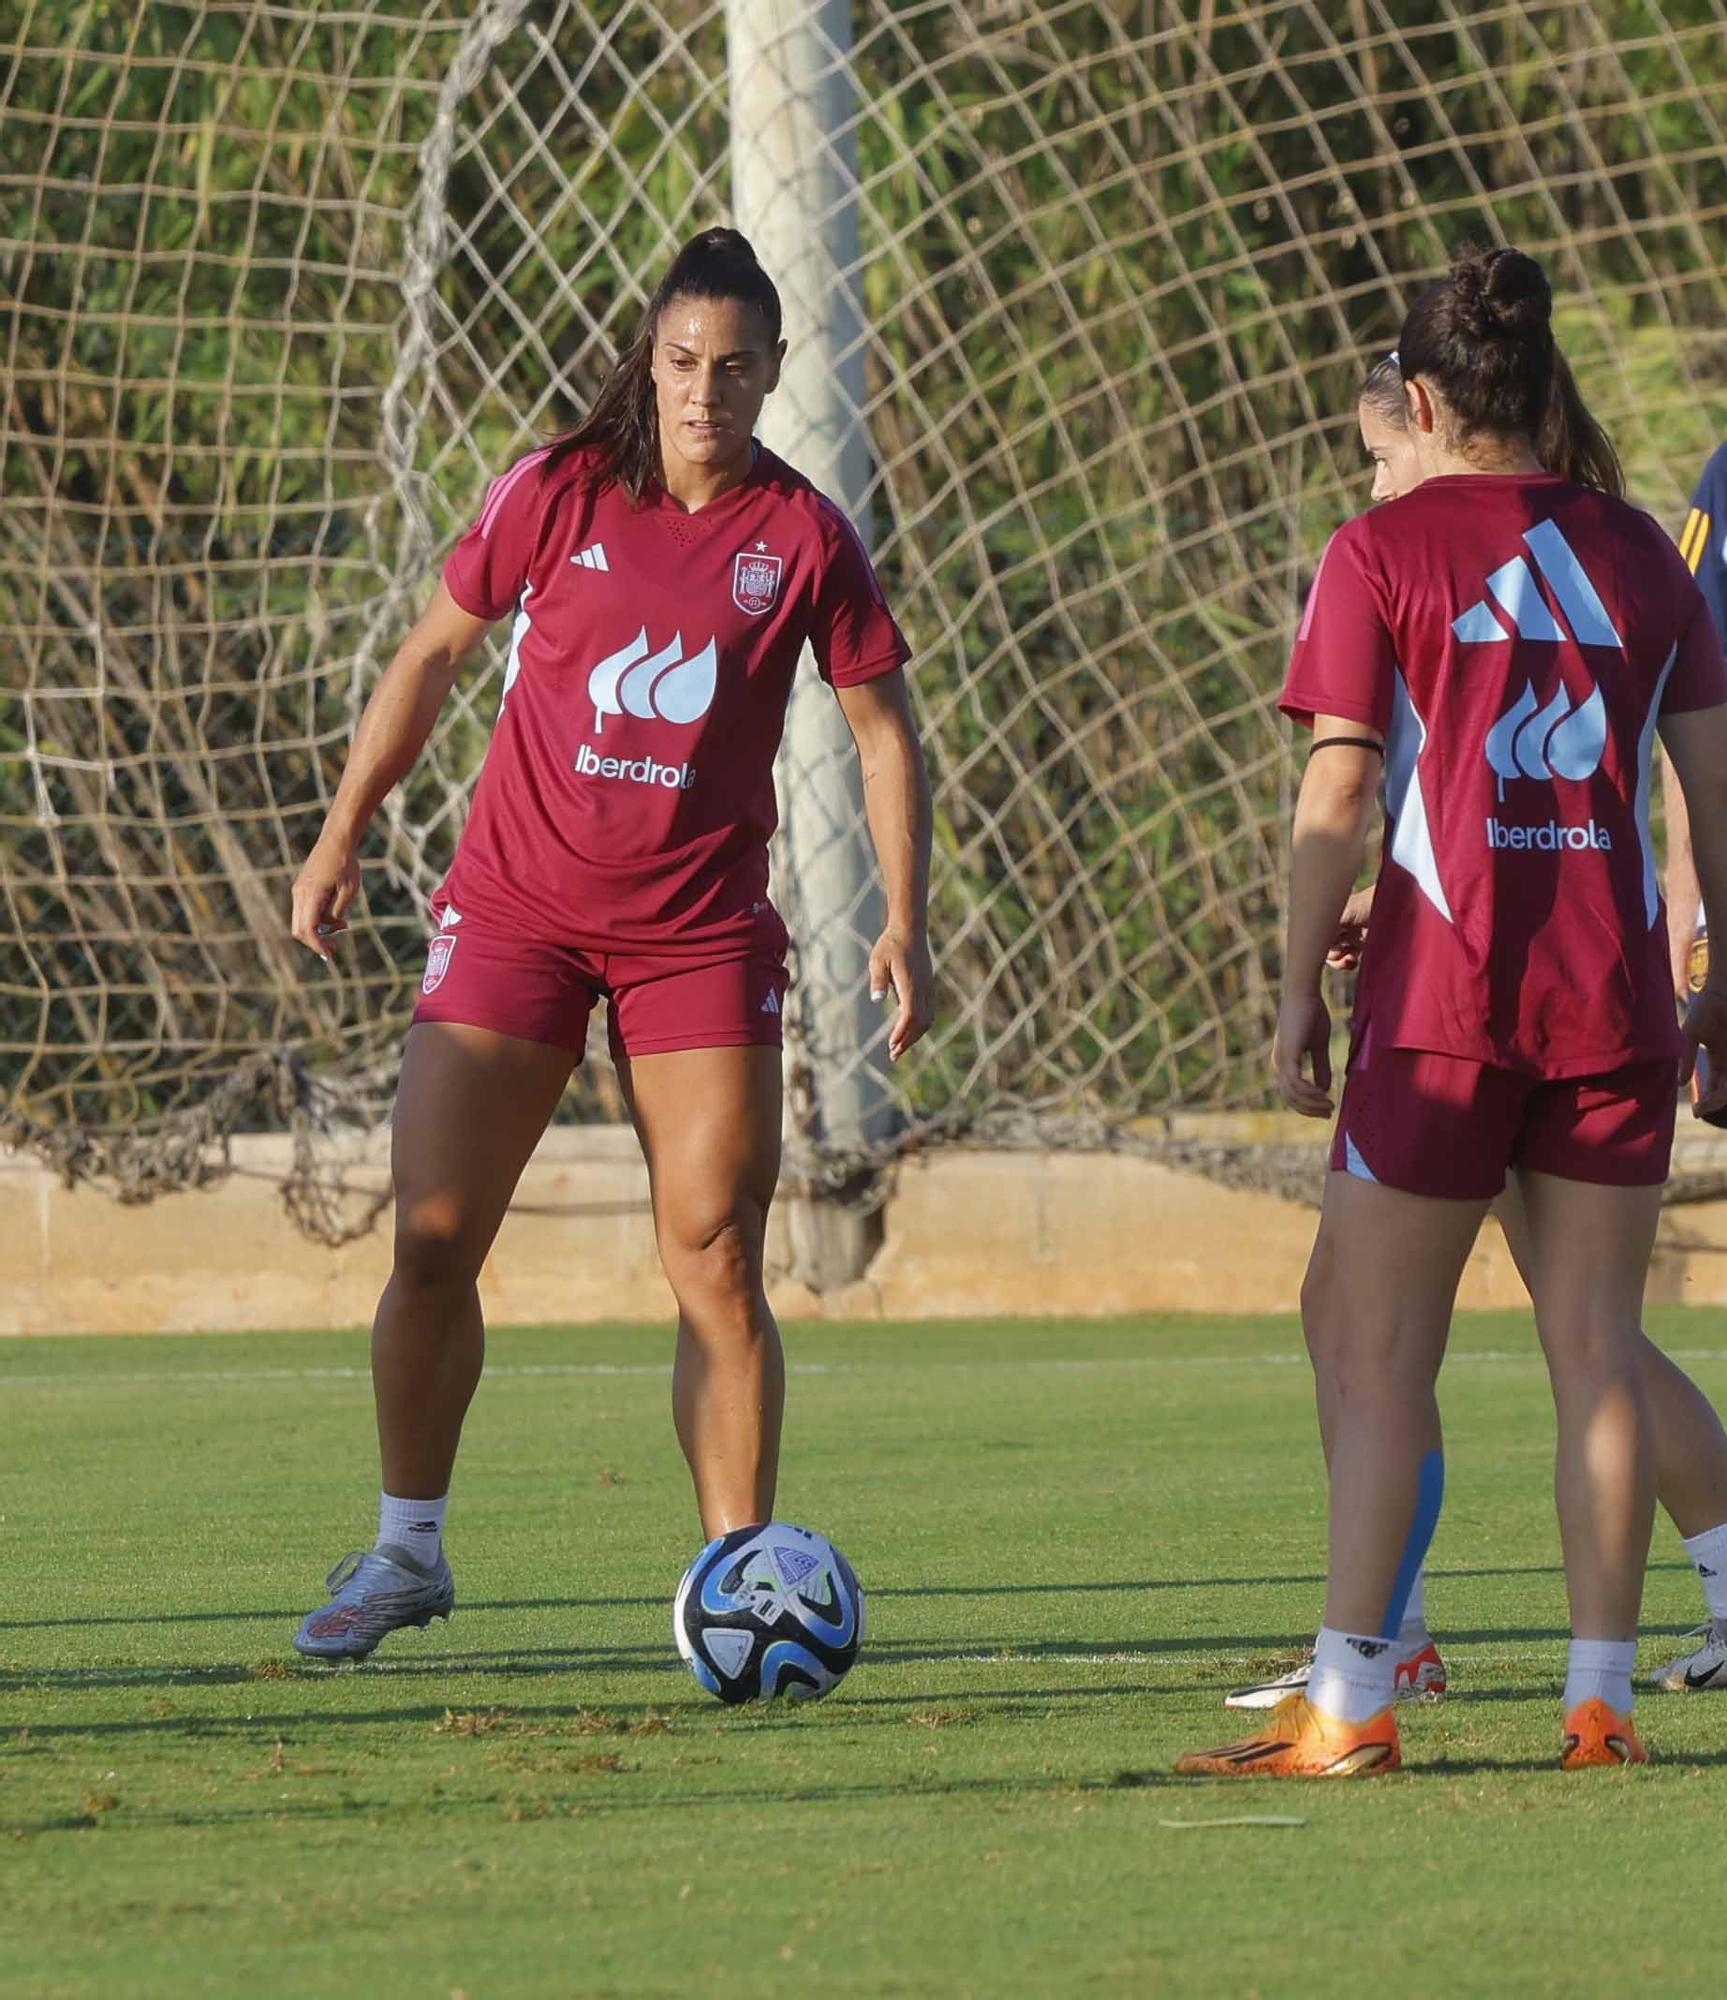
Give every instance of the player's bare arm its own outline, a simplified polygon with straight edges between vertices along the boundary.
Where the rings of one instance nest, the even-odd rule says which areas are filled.
[[[1662,761],[1662,791],[1667,844],[1666,909],[1674,990],[1683,1000],[1688,991],[1688,964],[1700,899],[1700,889],[1692,849],[1690,815],[1670,754]]]
[[[338,790],[318,840],[293,884],[291,930],[296,941],[328,961],[360,885],[357,847],[378,807],[416,761],[462,666],[486,629],[486,622],[461,609],[442,583],[386,670],[364,708]]]
[[[1325,1117],[1331,1114],[1330,1019],[1320,989],[1323,969],[1337,945],[1345,911],[1359,876],[1379,784],[1382,737],[1351,719],[1319,715],[1314,723],[1315,748],[1306,767],[1295,815],[1282,1000],[1272,1061],[1281,1101],[1306,1116]]]
[[[1665,715],[1660,723],[1661,739],[1681,791],[1689,804],[1690,854],[1710,930],[1727,910],[1727,705]],[[1688,1081],[1700,1047],[1708,1056],[1708,1085],[1694,1107],[1700,1116],[1727,1108],[1727,960],[1713,958],[1704,989],[1694,997],[1686,1017],[1682,1079]]]
[[[869,976],[872,998],[894,993],[899,1007],[889,1037],[889,1058],[896,1061],[928,1031],[935,1013],[934,975],[927,934],[927,907],[933,812],[926,769],[913,718],[903,670],[836,690],[857,747],[863,779],[866,814],[885,889],[887,912],[885,927],[870,952]]]

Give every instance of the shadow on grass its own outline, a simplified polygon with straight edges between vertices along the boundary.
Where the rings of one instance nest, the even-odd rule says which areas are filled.
[[[1440,1757],[1430,1761],[1424,1759],[1405,1767],[1405,1774],[1421,1777],[1457,1777],[1522,1773],[1549,1774],[1575,1784],[1586,1774],[1560,1772],[1556,1754],[1542,1757],[1508,1758],[1481,1757],[1475,1758]],[[1727,1750],[1676,1754],[1652,1753],[1650,1771],[1727,1767]]]
[[[576,1697],[566,1703],[501,1706],[504,1732],[553,1732],[583,1716],[604,1716],[622,1724],[639,1719],[647,1706],[670,1717],[675,1728],[699,1732],[711,1742],[716,1731],[747,1735],[793,1730],[901,1727],[927,1712],[964,1725],[1047,1719],[1051,1706],[1128,1698],[1189,1699],[1207,1692],[1185,1681],[1161,1686],[1116,1681],[1109,1684],[921,1689],[898,1694],[850,1692],[840,1701],[806,1709],[788,1705],[731,1710],[704,1698],[678,1699],[689,1684],[680,1670],[667,1669],[679,1692],[623,1702]],[[449,1698],[416,1705],[325,1712],[312,1707],[245,1714],[190,1714],[73,1722],[10,1719],[0,1733],[0,1757],[53,1741],[142,1736],[162,1741],[248,1741],[280,1737],[284,1742],[313,1743],[325,1731],[419,1724],[433,1727],[469,1702],[478,1710],[488,1706],[483,1696],[454,1687]],[[294,1676],[302,1684],[313,1675]]]
[[[456,1822],[494,1814],[517,1820],[600,1817],[629,1813],[803,1805],[832,1806],[874,1801],[979,1800],[1029,1803],[1047,1797],[1081,1797],[1111,1789],[1109,1783],[1058,1775],[939,1779],[921,1774],[907,1779],[788,1786],[751,1784],[698,1791],[667,1790],[659,1781],[664,1774],[645,1768],[595,1773],[580,1780],[579,1795],[524,1796],[518,1791],[489,1791],[408,1806],[398,1799],[345,1795],[337,1800],[275,1801],[255,1807],[213,1807],[195,1811],[140,1808],[0,1821],[0,1832],[23,1837],[98,1830],[155,1833],[167,1828],[245,1828],[271,1824],[366,1822],[385,1817],[397,1824],[411,1814]],[[631,1778],[649,1778],[653,1789],[631,1797]]]
[[[1288,1573],[1277,1575],[1183,1577],[1034,1583],[870,1586],[865,1594],[873,1601],[1012,1598],[1077,1595],[1150,1594],[1174,1591],[1325,1585],[1324,1573]],[[0,1619],[0,1631],[265,1622],[297,1623],[308,1606],[303,1603],[290,1607],[28,1619]],[[462,1599],[458,1608],[463,1614],[547,1610],[658,1609],[670,1604],[670,1593],[658,1595],[586,1596],[547,1596],[518,1599]],[[1428,1581],[1528,1577],[1560,1577],[1564,1573],[1558,1564],[1427,1569]],[[1651,1562],[1648,1573],[1691,1572],[1688,1562]]]
[[[1170,1769],[1153,1766],[1124,1769],[1113,1778],[1088,1781],[1075,1788],[1094,1793],[1141,1789],[1178,1789],[1188,1794],[1225,1801],[1249,1792],[1260,1801],[1272,1789],[1282,1798],[1308,1796],[1309,1787],[1297,1781],[1243,1778],[1176,1777]],[[1400,1772],[1373,1776],[1372,1790],[1435,1779],[1530,1774],[1564,1779],[1569,1786],[1578,1782],[1578,1774],[1560,1772],[1556,1754],[1539,1757],[1425,1757],[1418,1755],[1415,1761],[1406,1761]],[[1654,1755],[1651,1770],[1727,1767],[1727,1750],[1668,1756]]]
[[[430,1678],[546,1677],[605,1672],[680,1672],[669,1645],[553,1646],[425,1653],[426,1640],[409,1635],[418,1657],[402,1654],[337,1665],[292,1661],[135,1664],[81,1667],[39,1667],[0,1663],[0,1695],[34,1692],[234,1685],[283,1679],[323,1686],[346,1674],[373,1680]],[[1229,1676],[1239,1660],[1295,1658],[1306,1635],[1285,1629],[1276,1633],[1150,1633],[1034,1639],[987,1635],[952,1644],[870,1644],[866,1658],[873,1667],[943,1667],[1049,1661],[1105,1665],[1194,1660],[1199,1686]],[[1472,1646],[1564,1642],[1570,1634],[1558,1625],[1440,1628],[1442,1646]],[[1681,1635],[1688,1628],[1656,1625],[1644,1629],[1649,1640]]]
[[[129,1809],[0,1821],[0,1831],[22,1838],[91,1831],[157,1833],[165,1829],[246,1828],[271,1824],[334,1824],[425,1815],[455,1824],[497,1814],[512,1820],[607,1817],[630,1813],[809,1805],[820,1807],[908,1801],[982,1802],[996,1808],[1062,1798],[1095,1799],[1131,1792],[1150,1792],[1225,1803],[1245,1799],[1263,1805],[1270,1790],[1287,1806],[1309,1795],[1309,1787],[1249,1779],[1221,1781],[1178,1777],[1166,1766],[1148,1765],[1085,1777],[1058,1774],[946,1779],[917,1776],[908,1780],[767,1787],[758,1784],[685,1792],[667,1791],[658,1781],[664,1774],[645,1767],[639,1774],[654,1782],[645,1795],[631,1796],[631,1770],[597,1772],[561,1793],[535,1796],[500,1790],[410,1805],[393,1798],[355,1796],[192,1811]],[[1401,1773],[1375,1780],[1375,1790],[1467,1777],[1544,1776],[1576,1783],[1551,1757],[1443,1757],[1406,1766]],[[1657,1759],[1655,1770],[1727,1767],[1727,1750]]]
[[[594,1675],[649,1674],[679,1680],[683,1671],[668,1645],[513,1648],[387,1657],[333,1666],[292,1660],[56,1667],[0,1664],[0,1697],[207,1688],[281,1683],[325,1689],[346,1678],[372,1685],[434,1681],[449,1684],[455,1700],[463,1683],[497,1680],[557,1681]],[[1034,1640],[982,1637],[955,1644],[870,1645],[869,1667],[946,1669],[1045,1663],[1192,1667],[1185,1691],[1202,1696],[1239,1675],[1298,1658],[1304,1635],[1287,1632],[1246,1634],[1120,1635]],[[1438,1637],[1447,1648],[1565,1643],[1570,1634],[1558,1625],[1442,1628]],[[1470,1685],[1467,1680],[1455,1690],[1473,1700],[1522,1699],[1519,1688]],[[1116,1691],[1160,1695],[1182,1692],[1177,1686],[1143,1683]],[[975,1690],[948,1687],[908,1699],[971,1698]],[[1652,1641],[1683,1636],[1684,1626],[1650,1626],[1643,1636]],[[1081,1685],[1058,1691],[1086,1695],[1107,1690]]]
[[[182,1664],[170,1663],[80,1667],[0,1666],[0,1695],[275,1683],[286,1679],[300,1685],[328,1686],[347,1676],[370,1681],[510,1677],[551,1678],[589,1673],[649,1672],[676,1675],[683,1673],[670,1644],[649,1646],[511,1648],[501,1651],[441,1652],[414,1658],[399,1656],[338,1665],[294,1662]],[[954,1645],[869,1646],[867,1658],[871,1667],[985,1666],[1052,1661],[1100,1664],[1151,1664],[1168,1657],[1208,1656],[1215,1652],[1261,1655],[1290,1647],[1290,1634],[1198,1635],[1024,1640],[982,1637]],[[1509,1630],[1489,1636],[1514,1639],[1563,1634]]]

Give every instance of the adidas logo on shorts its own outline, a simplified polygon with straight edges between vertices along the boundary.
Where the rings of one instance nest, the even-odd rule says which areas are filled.
[[[782,1011],[780,1002],[776,992],[770,989],[759,1010],[762,1013],[776,1016],[780,1015]]]

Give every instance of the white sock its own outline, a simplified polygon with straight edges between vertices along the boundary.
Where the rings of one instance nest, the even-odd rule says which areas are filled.
[[[1711,1618],[1718,1623],[1727,1623],[1727,1522],[1701,1534],[1685,1539],[1683,1545],[1698,1571]]]
[[[1632,1678],[1636,1656],[1636,1641],[1574,1640],[1570,1642],[1564,1696],[1564,1708],[1568,1712],[1580,1702],[1596,1698],[1603,1700],[1617,1715],[1628,1716],[1633,1703]]]
[[[1417,1573],[1403,1613],[1399,1633],[1399,1651],[1405,1658],[1425,1645],[1429,1637],[1425,1611],[1425,1566]]]
[[[381,1493],[377,1545],[390,1544],[406,1551],[423,1567],[430,1568],[436,1564],[441,1553],[442,1532],[449,1495],[432,1500],[399,1497]]]
[[[1397,1651],[1393,1641],[1346,1633],[1322,1626],[1316,1640],[1313,1667],[1307,1686],[1308,1701],[1327,1715],[1350,1724],[1366,1722],[1392,1703]]]

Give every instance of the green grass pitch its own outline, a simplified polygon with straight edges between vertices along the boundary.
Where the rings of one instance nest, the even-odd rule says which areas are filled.
[[[698,1539],[667,1412],[667,1335],[653,1330],[547,1330],[496,1335],[451,1509],[458,1616],[339,1672],[300,1665],[289,1636],[337,1555],[370,1537],[374,1458],[362,1336],[303,1335],[0,1342],[0,1995],[305,1996],[837,1995],[1582,1994],[1679,1989],[1712,1975],[1727,1696],[1643,1698],[1656,1767],[1567,1778],[1554,1769],[1565,1613],[1549,1497],[1550,1413],[1528,1322],[1510,1315],[1463,1322],[1445,1382],[1450,1499],[1434,1553],[1429,1608],[1453,1669],[1453,1695],[1405,1715],[1406,1774],[1355,1785],[1186,1784],[1167,1775],[1179,1750],[1232,1735],[1218,1698],[1233,1679],[1284,1663],[1317,1618],[1324,1504],[1305,1363],[1288,1319],[794,1327],[783,1513],[832,1533],[871,1592],[869,1647],[841,1693],[810,1711],[728,1712],[702,1695],[674,1658],[667,1608]],[[1647,1595],[1645,1664],[1697,1616],[1697,1585],[1663,1521]],[[1727,1392],[1727,1322],[1675,1310],[1650,1322],[1718,1398]],[[1295,1815],[1297,1826],[1206,1824],[1245,1815]]]

